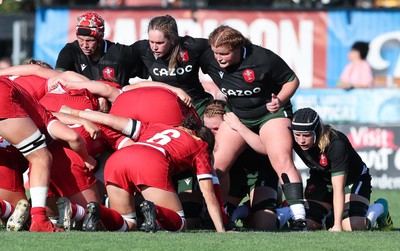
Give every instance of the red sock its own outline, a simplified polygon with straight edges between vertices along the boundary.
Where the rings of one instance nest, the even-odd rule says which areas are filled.
[[[76,216],[77,212],[77,205],[76,204],[71,202],[72,213],[71,218],[74,218]]]
[[[43,222],[47,221],[46,210],[44,207],[32,207],[30,213],[33,221],[34,221],[38,223],[45,223]]]
[[[122,228],[124,224],[124,220],[122,216],[116,211],[114,210],[101,205],[100,206],[100,218],[103,224],[107,230],[114,231],[118,230]]]
[[[5,214],[6,210],[6,203],[2,200],[0,198],[0,218]]]
[[[168,231],[178,231],[182,228],[183,222],[183,221],[180,215],[176,212],[170,209],[155,205],[157,214],[157,223],[164,229]]]
[[[222,196],[220,186],[220,184],[214,184],[214,190],[215,194],[220,206],[221,210],[222,217],[223,221],[224,224],[228,224],[229,220],[228,217],[225,212],[224,205],[222,200]]]

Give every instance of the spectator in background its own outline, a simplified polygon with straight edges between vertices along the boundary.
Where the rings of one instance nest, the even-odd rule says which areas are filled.
[[[339,81],[339,86],[344,89],[361,88],[369,88],[373,86],[374,78],[372,70],[366,59],[368,53],[369,47],[368,43],[358,41],[353,44],[348,54],[349,61],[351,62],[346,66],[341,74]]]
[[[0,58],[0,69],[5,69],[12,66],[12,63],[10,58],[6,57],[2,58]]]

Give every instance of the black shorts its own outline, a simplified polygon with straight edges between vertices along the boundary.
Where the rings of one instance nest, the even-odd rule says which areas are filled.
[[[230,170],[230,186],[229,195],[233,197],[240,198],[244,198],[252,190],[256,187],[270,187],[277,191],[278,181],[278,177],[276,173],[273,169],[271,164],[267,156],[259,154],[255,152],[251,149],[246,149],[238,158]]]
[[[305,190],[305,200],[313,200],[319,202],[324,202],[329,204],[333,207],[333,190],[332,185],[322,181],[319,178],[311,176],[307,181],[307,184]],[[345,194],[353,194],[361,196],[365,198],[369,201],[372,189],[371,184],[371,176],[368,169],[366,169],[366,172],[360,176],[358,180],[350,184],[345,187]],[[313,208],[313,203],[309,205],[309,210],[310,214],[315,215],[312,210],[319,210]]]

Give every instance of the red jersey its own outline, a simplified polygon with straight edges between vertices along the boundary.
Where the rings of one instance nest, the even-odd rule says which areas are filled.
[[[64,93],[54,93],[50,92],[45,95],[39,102],[49,110],[56,112],[60,109],[62,105],[67,105],[75,109],[82,110],[88,109],[93,110],[98,110],[98,101],[90,91],[86,89],[74,90],[68,90],[63,87]],[[99,154],[104,151],[104,142],[110,146],[114,149],[119,149],[122,142],[129,138],[120,133],[115,131],[107,127],[96,124],[102,131],[102,140],[93,140],[83,126],[78,124],[72,125],[67,125],[72,129],[79,133],[84,140],[87,148],[90,155],[95,156]]]
[[[83,110],[87,109],[94,110],[98,110],[98,101],[90,91],[86,89],[74,90],[70,90],[63,88],[64,93],[56,93],[50,92],[45,95],[40,99],[40,103],[50,111],[54,112],[58,112],[62,105],[67,105],[74,109]]]
[[[9,76],[10,79],[21,86],[22,87],[36,99],[39,100],[45,95],[48,90],[47,85],[47,81],[49,80],[35,75],[30,75],[28,76]]]
[[[164,124],[154,123],[146,123],[142,122],[137,124],[140,128],[133,138],[138,144],[145,144],[157,149],[165,154],[171,161],[170,173],[173,175],[188,170],[192,170],[196,172],[198,179],[207,178],[212,178],[213,174],[210,162],[210,156],[207,150],[208,144],[196,136],[190,130],[180,127],[172,127]]]
[[[179,98],[176,94],[168,89],[161,87],[143,87],[127,91],[118,96],[112,106],[110,113],[114,115],[147,122],[153,122],[167,124],[173,126],[177,126],[181,124],[184,117],[189,114],[192,114],[201,121],[198,117],[196,112],[193,107],[187,107]]]

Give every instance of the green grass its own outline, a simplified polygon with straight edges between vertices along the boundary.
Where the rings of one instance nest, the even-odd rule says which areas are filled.
[[[0,238],[2,245],[2,250],[187,250],[291,250],[295,251],[300,250],[363,250],[400,250],[400,199],[400,190],[374,190],[371,201],[373,201],[380,197],[386,198],[389,202],[389,207],[395,226],[395,231],[387,232],[376,231],[331,233],[326,231],[306,232],[278,232],[274,233],[245,231],[247,232],[218,234],[210,231],[194,231],[176,234],[160,231],[154,234],[139,232],[122,233],[110,232],[98,232],[92,233],[78,232],[52,233],[32,233],[26,232],[10,233],[4,231],[0,232]]]

